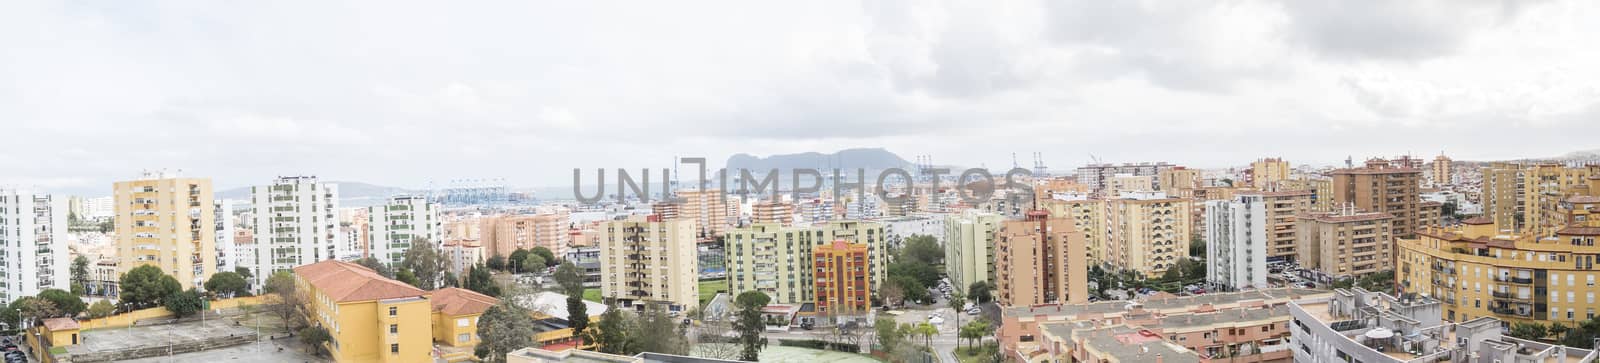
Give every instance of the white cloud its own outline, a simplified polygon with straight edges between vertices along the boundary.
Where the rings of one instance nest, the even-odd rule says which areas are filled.
[[[1075,1],[1005,2],[873,0],[861,2],[556,2],[427,3],[423,2],[205,3],[21,3],[0,5],[0,108],[0,128],[13,137],[0,147],[1,183],[26,183],[92,193],[143,168],[183,168],[227,186],[258,184],[277,174],[299,173],[404,186],[449,178],[504,177],[522,185],[560,185],[573,167],[662,167],[672,155],[721,158],[736,152],[766,154],[881,145],[904,155],[933,154],[941,163],[1009,164],[1009,154],[1041,151],[1059,169],[1088,161],[1088,153],[1113,161],[1165,160],[1201,166],[1233,165],[1267,154],[1315,164],[1363,156],[1446,149],[1472,159],[1552,155],[1582,147],[1597,130],[1600,48],[1590,47],[1600,11],[1593,2],[1447,1],[1334,3],[1250,0],[1199,3]]]

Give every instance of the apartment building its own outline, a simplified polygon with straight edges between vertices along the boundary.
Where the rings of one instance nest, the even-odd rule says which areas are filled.
[[[480,219],[481,224],[479,240],[483,243],[486,253],[491,256],[510,256],[517,248],[530,250],[536,247],[545,247],[558,256],[566,254],[571,240],[570,230],[571,218],[565,210],[546,213],[518,215],[491,216]]]
[[[1157,180],[1155,175],[1145,175],[1117,174],[1111,178],[1107,189],[1108,191],[1107,195],[1120,195],[1125,192],[1145,192],[1157,190],[1158,186]]]
[[[1128,174],[1136,176],[1154,176],[1159,175],[1161,171],[1171,169],[1177,166],[1164,162],[1144,162],[1140,163],[1108,164],[1110,163],[1090,164],[1076,169],[1077,183],[1088,186],[1092,192],[1104,195],[1112,178],[1119,174]]]
[[[1573,195],[1600,195],[1600,191],[1589,190],[1589,177],[1600,176],[1600,165],[1593,165],[1574,167],[1552,163],[1542,163],[1527,167],[1523,173],[1524,192],[1523,209],[1523,226],[1530,229],[1533,234],[1547,235],[1565,226],[1562,214],[1558,207],[1563,200]]]
[[[1299,258],[1297,260],[1301,268],[1316,271],[1328,279],[1360,278],[1376,272],[1392,269],[1394,236],[1392,230],[1393,216],[1386,213],[1355,211],[1352,207],[1336,212],[1316,212],[1303,214],[1296,222],[1296,240]]]
[[[338,251],[338,259],[346,261],[354,261],[369,256],[371,252],[368,245],[369,241],[370,227],[369,208],[341,208],[338,213],[341,229],[341,236]]]
[[[878,291],[886,277],[888,257],[887,239],[884,225],[876,222],[848,221],[834,221],[815,225],[786,227],[776,224],[764,223],[734,229],[724,236],[726,260],[730,294],[735,296],[746,291],[759,291],[765,293],[777,304],[797,304],[816,301],[814,281],[814,252],[816,247],[842,240],[848,243],[865,245],[867,249],[867,266],[869,291]]]
[[[963,289],[975,282],[990,281],[994,273],[994,237],[1004,218],[997,214],[971,210],[945,216],[944,227],[945,267],[952,284]]]
[[[871,308],[872,289],[869,283],[869,247],[865,244],[838,240],[813,248],[815,305],[817,313],[823,315],[835,314],[848,315],[867,313]]]
[[[1296,221],[1299,215],[1310,212],[1312,192],[1308,191],[1292,191],[1263,191],[1241,192],[1240,196],[1253,200],[1259,200],[1265,209],[1266,217],[1264,233],[1267,248],[1266,261],[1271,262],[1296,262],[1297,257],[1296,226]]]
[[[1106,257],[1105,239],[1107,235],[1105,214],[1106,204],[1104,200],[1090,198],[1085,194],[1058,194],[1057,199],[1041,201],[1038,206],[1047,211],[1053,216],[1070,219],[1074,224],[1074,229],[1083,235],[1087,260],[1091,265],[1107,266],[1109,261]]]
[[[1138,362],[1151,361],[1176,362],[1224,361],[1245,362],[1289,362],[1289,315],[1284,304],[1297,299],[1332,296],[1327,290],[1273,288],[1178,297],[1169,295],[1132,301],[1107,301],[1077,304],[1007,306],[1001,309],[1001,325],[995,334],[1004,354],[1012,361],[1035,362]]]
[[[148,173],[139,180],[116,182],[113,187],[116,204],[115,226],[118,250],[118,275],[141,265],[153,265],[176,278],[185,289],[199,286],[216,271],[215,218],[211,181],[206,178],[184,178]]]
[[[752,210],[751,223],[774,223],[786,226],[792,225],[795,212],[795,204],[784,202],[757,202],[752,205]]]
[[[737,223],[739,214],[739,197],[729,197],[719,189],[706,189],[704,190],[680,190],[674,193],[678,200],[669,204],[675,204],[675,206],[663,208],[676,209],[676,215],[663,214],[661,218],[665,220],[678,219],[685,219],[693,221],[697,239],[709,240],[722,234],[733,227]]]
[[[1198,186],[1200,178],[1198,170],[1190,169],[1180,166],[1176,166],[1169,169],[1159,171],[1157,177],[1157,185],[1156,190],[1164,191],[1175,195],[1178,190],[1192,189]]]
[[[1297,178],[1278,182],[1276,190],[1283,191],[1288,191],[1292,190],[1305,191],[1309,193],[1309,202],[1310,210],[1319,212],[1332,210],[1332,180],[1324,178]]]
[[[1206,281],[1228,289],[1267,288],[1267,260],[1269,240],[1272,235],[1269,231],[1267,204],[1260,195],[1244,195],[1232,200],[1205,201]]]
[[[293,268],[299,291],[304,291],[307,316],[312,325],[323,327],[331,337],[326,347],[336,362],[432,362],[433,310],[429,293],[402,282],[384,277],[372,270],[357,264],[335,260],[326,260]]]
[[[1452,159],[1442,154],[1436,157],[1430,166],[1431,174],[1429,181],[1431,185],[1438,186],[1447,186],[1455,184],[1454,173]]]
[[[1083,236],[1076,232],[1070,219],[1051,216],[1046,210],[1035,210],[1027,213],[1025,220],[1003,222],[995,238],[995,275],[997,301],[1003,306],[1043,304],[1066,304],[1088,302],[1087,275],[1089,270]]]
[[[643,310],[646,305],[665,306],[670,311],[686,311],[698,307],[698,265],[695,222],[691,219],[662,220],[657,217],[633,216],[626,220],[604,222],[601,228],[600,245],[601,277],[601,296],[609,301],[616,301],[619,307]]]
[[[1384,363],[1417,362],[1593,362],[1597,359],[1596,351],[1555,345],[1503,336],[1504,322],[1491,317],[1483,317],[1446,321],[1440,318],[1441,302],[1428,297],[1397,297],[1379,292],[1357,289],[1335,289],[1332,296],[1312,297],[1293,301],[1288,304],[1291,320],[1290,327],[1293,358],[1295,362],[1353,362]]]
[[[1351,205],[1363,211],[1388,213],[1396,219],[1391,224],[1392,235],[1399,237],[1410,237],[1420,226],[1421,209],[1420,202],[1420,170],[1412,168],[1394,166],[1382,159],[1367,160],[1366,167],[1339,169],[1332,172],[1333,202],[1335,207],[1342,205]]]
[[[1169,198],[1163,192],[1127,194],[1106,201],[1105,220],[1106,237],[1102,240],[1104,247],[1102,252],[1104,259],[1111,270],[1132,270],[1143,274],[1148,277],[1157,277],[1176,264],[1179,258],[1187,258],[1192,226],[1192,201],[1187,199]]]
[[[1479,317],[1494,317],[1508,326],[1514,323],[1558,323],[1572,327],[1595,316],[1600,303],[1595,297],[1600,291],[1596,284],[1600,271],[1595,268],[1600,248],[1594,241],[1600,237],[1600,221],[1591,217],[1600,212],[1600,199],[1572,211],[1573,223],[1549,236],[1511,234],[1496,226],[1487,218],[1469,219],[1456,228],[1431,228],[1418,233],[1417,238],[1401,239],[1396,244],[1399,267],[1397,274],[1398,286],[1402,292],[1432,297],[1440,301],[1442,318],[1453,321],[1464,321]]]
[[[236,223],[231,200],[213,200],[215,248],[217,255],[217,271],[235,271],[236,267],[241,267],[237,245],[235,241],[235,227]]]
[[[1248,174],[1245,175],[1250,178],[1246,182],[1251,186],[1258,189],[1267,189],[1271,186],[1281,181],[1289,180],[1292,168],[1290,163],[1280,158],[1264,158],[1252,162]]]
[[[1484,208],[1484,214],[1489,217],[1494,225],[1514,231],[1520,231],[1523,226],[1523,217],[1526,212],[1523,208],[1526,197],[1523,169],[1522,165],[1516,163],[1494,162],[1480,169],[1482,181],[1481,194],[1480,198]]]
[[[275,179],[272,184],[252,187],[252,199],[255,210],[253,222],[256,253],[252,274],[255,279],[254,286],[265,286],[265,280],[277,271],[291,271],[294,267],[336,258],[341,239],[338,220],[339,196],[337,184],[322,183],[315,176],[288,176]]]
[[[33,296],[46,289],[70,290],[70,266],[72,262],[68,249],[68,198],[22,190],[0,189],[0,253],[0,291],[0,304],[8,304],[21,297]]]
[[[424,196],[414,196],[402,195],[389,198],[384,205],[368,207],[368,243],[369,255],[389,264],[393,264],[401,262],[406,251],[416,242],[432,243],[436,246],[442,242],[442,228],[438,205],[430,202]]]

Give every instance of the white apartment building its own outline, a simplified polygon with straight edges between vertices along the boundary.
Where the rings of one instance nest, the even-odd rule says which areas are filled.
[[[69,281],[71,260],[68,254],[68,207],[67,198],[33,193],[29,191],[0,189],[0,253],[0,291],[0,304],[8,304],[18,298],[35,295],[43,290],[54,288],[65,290],[70,289]]]
[[[368,247],[369,255],[390,264],[401,263],[404,254],[416,240],[425,240],[437,247],[442,244],[442,227],[439,214],[440,209],[438,205],[428,201],[424,196],[392,196],[385,204],[368,208]]]
[[[217,258],[217,271],[222,272],[234,271],[240,265],[237,245],[234,240],[235,234],[232,201],[219,199],[213,202],[215,218],[215,234]]]
[[[945,265],[949,278],[954,286],[963,290],[975,282],[992,280],[994,273],[994,261],[995,235],[1005,218],[997,214],[970,209],[958,214],[945,216],[944,230]]]
[[[1205,202],[1204,222],[1206,226],[1204,239],[1206,243],[1206,281],[1233,289],[1266,288],[1268,271],[1266,264],[1268,230],[1268,209],[1261,195],[1241,195],[1229,200],[1214,200]]]
[[[253,187],[254,227],[255,264],[252,271],[258,286],[264,286],[265,280],[274,272],[291,270],[295,267],[335,258],[335,245],[339,239],[337,216],[339,195],[337,185],[319,182],[315,176],[278,177],[271,185]]]

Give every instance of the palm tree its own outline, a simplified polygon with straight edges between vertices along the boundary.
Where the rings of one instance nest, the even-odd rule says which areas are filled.
[[[959,317],[963,314],[963,309],[965,302],[965,295],[958,289],[951,289],[955,290],[950,293],[948,304],[953,310],[955,326],[960,327]]]
[[[914,334],[922,335],[925,339],[925,347],[932,353],[931,344],[931,337],[938,334],[938,329],[931,324],[924,322],[916,326],[913,331]]]

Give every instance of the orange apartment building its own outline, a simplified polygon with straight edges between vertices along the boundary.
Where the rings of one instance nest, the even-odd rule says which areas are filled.
[[[1392,166],[1389,162],[1382,159],[1368,160],[1365,167],[1334,170],[1333,175],[1332,209],[1345,205],[1352,205],[1361,211],[1388,213],[1395,218],[1392,224],[1392,235],[1398,237],[1411,237],[1421,226],[1422,208],[1419,196],[1422,171],[1414,168]]]
[[[759,202],[752,205],[752,224],[759,223],[775,223],[784,226],[792,226],[795,209],[794,204],[785,202]]]
[[[872,293],[869,281],[868,245],[837,240],[829,244],[815,246],[813,252],[814,270],[815,306],[818,314],[847,314],[864,313],[870,310]]]
[[[558,256],[562,256],[567,252],[567,248],[571,241],[570,225],[570,215],[564,212],[523,215],[506,215],[485,217],[481,219],[480,237],[487,256],[510,256],[516,249],[531,249],[535,247],[545,247]]]
[[[995,279],[999,303],[1003,306],[1046,304],[1082,303],[1087,301],[1087,251],[1083,234],[1076,232],[1073,220],[1068,218],[1052,218],[1048,211],[1035,210],[1027,213],[1027,220],[1004,222],[995,237]]]

